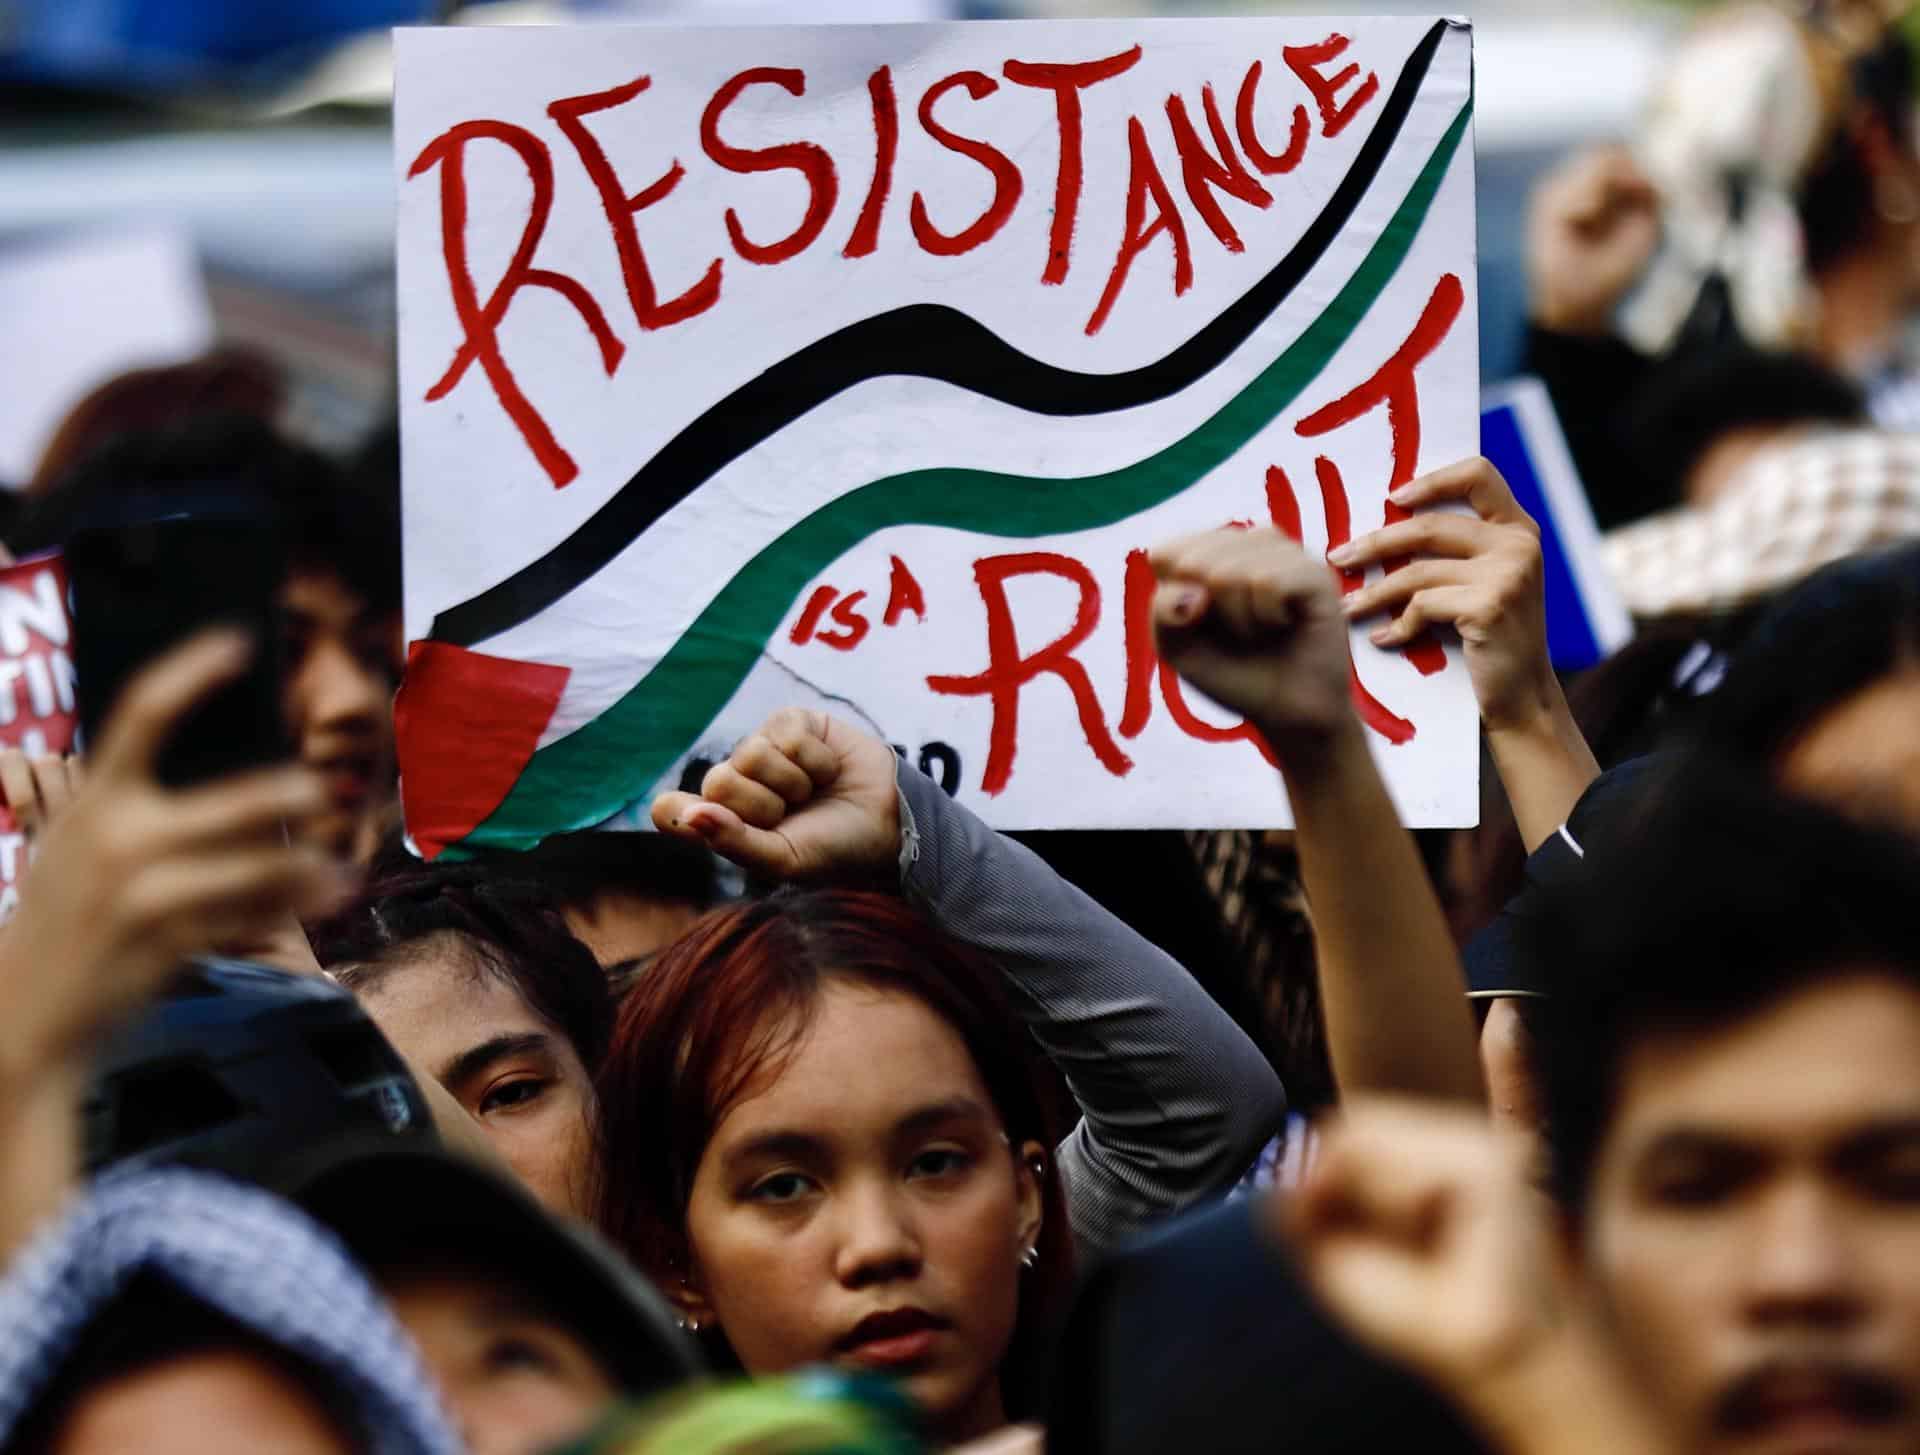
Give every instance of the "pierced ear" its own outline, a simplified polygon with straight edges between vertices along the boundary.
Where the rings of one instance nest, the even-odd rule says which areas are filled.
[[[1016,1189],[1017,1201],[1016,1224],[1019,1242],[1018,1253],[1023,1254],[1036,1247],[1043,1228],[1045,1212],[1044,1188],[1049,1156],[1040,1143],[1028,1140],[1018,1148],[1016,1158]]]
[[[690,1332],[700,1332],[714,1327],[716,1318],[697,1270],[686,1260],[677,1260],[657,1282],[662,1291],[675,1308],[682,1326]]]

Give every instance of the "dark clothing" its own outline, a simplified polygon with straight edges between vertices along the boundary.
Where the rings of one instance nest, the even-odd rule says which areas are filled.
[[[1258,1204],[1243,1200],[1176,1222],[1092,1272],[1069,1319],[1056,1368],[1048,1442],[1049,1455],[1251,1455],[1373,1455],[1377,1452],[1418,1451],[1423,1455],[1477,1455],[1483,1448],[1448,1407],[1413,1377],[1364,1353],[1330,1323],[1289,1268],[1285,1253],[1267,1242],[1256,1221]]]

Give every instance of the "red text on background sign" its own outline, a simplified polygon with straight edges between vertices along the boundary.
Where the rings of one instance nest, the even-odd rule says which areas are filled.
[[[1031,683],[1050,675],[1068,688],[1086,741],[1096,761],[1117,778],[1131,772],[1133,761],[1116,740],[1080,651],[1101,620],[1102,592],[1094,572],[1080,559],[1056,552],[1028,551],[981,558],[972,569],[986,616],[987,667],[975,674],[930,674],[927,685],[937,694],[988,697],[992,711],[988,756],[980,788],[991,797],[1006,789],[1018,752],[1020,694]],[[1413,479],[1419,457],[1421,425],[1416,369],[1443,343],[1464,306],[1464,289],[1457,274],[1442,274],[1405,341],[1367,378],[1330,403],[1308,413],[1294,428],[1300,438],[1319,438],[1384,406],[1388,412],[1390,490]],[[1249,743],[1277,767],[1272,751],[1249,722],[1216,725],[1199,716],[1187,701],[1177,674],[1154,652],[1151,609],[1156,583],[1146,551],[1135,548],[1126,556],[1123,594],[1126,684],[1117,737],[1135,739],[1151,721],[1155,685],[1171,719],[1184,735],[1206,743]],[[1007,589],[1008,581],[1027,575],[1050,575],[1074,587],[1078,606],[1072,626],[1037,651],[1022,652]],[[872,623],[859,609],[868,594],[823,584],[812,591],[788,635],[796,647],[816,643],[847,653],[866,639]],[[1353,535],[1349,492],[1337,463],[1324,454],[1313,459],[1326,536],[1324,551],[1346,543]],[[1417,728],[1376,699],[1349,659],[1349,687],[1356,711],[1368,729],[1395,746],[1414,739]],[[1297,543],[1305,544],[1298,498],[1288,473],[1276,464],[1265,471],[1265,500],[1271,525]],[[926,608],[918,581],[899,556],[891,556],[891,586],[883,625],[896,626],[906,601],[923,620]],[[1423,676],[1445,669],[1446,655],[1438,640],[1424,634],[1402,653]],[[1361,586],[1360,573],[1336,572],[1343,594]],[[1406,512],[1388,499],[1382,524],[1406,518]],[[822,630],[823,619],[838,623],[838,630]]]
[[[522,387],[504,353],[499,332],[518,293],[531,286],[556,292],[580,315],[609,377],[618,371],[627,350],[597,298],[576,277],[535,264],[555,196],[554,161],[546,140],[522,126],[478,118],[451,127],[428,143],[411,163],[408,177],[438,172],[443,261],[463,340],[425,399],[443,399],[477,362],[502,407],[556,488],[576,479],[579,467]],[[1266,210],[1275,198],[1263,179],[1286,175],[1301,164],[1315,128],[1305,102],[1293,105],[1284,144],[1262,133],[1259,116],[1264,68],[1256,59],[1239,80],[1229,119],[1211,84],[1201,87],[1198,120],[1177,93],[1163,105],[1184,192],[1198,219],[1226,251],[1242,252],[1245,244],[1215,194]],[[643,332],[672,327],[712,309],[722,297],[727,259],[716,256],[697,277],[666,297],[648,262],[638,216],[672,194],[687,174],[681,161],[634,191],[588,122],[592,116],[639,102],[652,83],[644,74],[616,88],[554,101],[546,109],[600,198],[633,319]],[[807,95],[807,75],[799,68],[754,67],[732,76],[715,91],[702,112],[697,131],[701,151],[713,165],[737,175],[793,171],[807,183],[809,202],[793,229],[780,238],[751,238],[733,207],[722,218],[731,251],[742,262],[765,266],[786,262],[818,244],[840,204],[840,164],[823,145],[802,139],[760,149],[729,144],[722,129],[727,111],[750,88],[774,88],[798,99]],[[1005,226],[1025,191],[1026,177],[1013,157],[959,129],[967,105],[982,103],[1002,89],[1000,81],[980,70],[962,70],[932,82],[912,109],[920,128],[939,145],[978,164],[993,181],[992,201],[972,219],[942,218],[918,189],[907,202],[908,232],[921,251],[948,258],[986,245]],[[1000,75],[1014,87],[1051,94],[1058,144],[1047,252],[1038,272],[1042,285],[1059,285],[1069,277],[1084,177],[1083,95],[1137,65],[1143,53],[1138,45],[1113,55],[1072,64],[1007,59]],[[1193,254],[1186,221],[1148,141],[1146,125],[1137,114],[1126,121],[1129,173],[1120,242],[1085,332],[1098,334],[1119,300],[1136,260],[1164,236],[1172,254],[1174,294],[1185,294],[1194,278]],[[466,163],[468,148],[483,142],[508,148],[525,168],[530,186],[527,214],[513,256],[484,298],[472,275],[467,236],[471,208]],[[1337,33],[1315,44],[1282,48],[1281,61],[1313,106],[1322,138],[1338,136],[1379,93],[1378,76],[1353,62],[1338,64],[1350,41]],[[868,81],[873,141],[872,177],[840,256],[857,260],[875,253],[894,187],[901,110],[890,68],[882,65]]]
[[[8,566],[0,583],[0,746],[18,749],[33,757],[63,754],[73,750],[77,717],[75,683],[64,573],[56,557]],[[25,835],[19,831],[10,808],[0,804],[0,923],[10,917],[17,903],[16,882],[27,866],[28,847]]]

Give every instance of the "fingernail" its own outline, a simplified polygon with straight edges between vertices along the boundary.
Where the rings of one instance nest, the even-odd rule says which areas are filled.
[[[1382,627],[1376,629],[1369,634],[1369,641],[1378,646],[1385,646],[1391,637],[1391,627]]]
[[[1327,552],[1327,560],[1336,565],[1345,565],[1350,563],[1356,554],[1353,545],[1349,543],[1340,545],[1332,548]]]
[[[1186,587],[1177,592],[1169,609],[1177,622],[1188,622],[1199,613],[1202,601],[1202,593],[1198,588]]]
[[[685,822],[693,831],[704,839],[711,839],[717,835],[720,829],[718,821],[710,816],[690,813],[686,818]]]
[[[1355,595],[1343,595],[1340,600],[1340,608],[1343,614],[1350,618],[1359,614],[1363,599]]]

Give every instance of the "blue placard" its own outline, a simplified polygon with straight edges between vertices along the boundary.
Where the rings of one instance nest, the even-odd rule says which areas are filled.
[[[1607,657],[1632,637],[1632,621],[1600,555],[1600,534],[1546,390],[1538,380],[1525,377],[1487,390],[1483,396],[1480,449],[1509,482],[1519,504],[1541,527],[1549,650],[1554,667],[1563,672],[1579,671]]]

